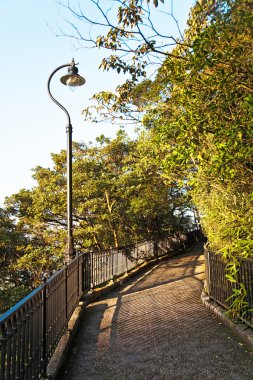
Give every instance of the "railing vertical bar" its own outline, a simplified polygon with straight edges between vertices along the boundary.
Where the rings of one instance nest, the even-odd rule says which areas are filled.
[[[102,269],[103,275],[102,279],[103,283],[105,282],[107,277],[106,274],[106,252],[103,253],[102,265]]]
[[[30,306],[29,309],[29,315],[28,334],[29,338],[28,339],[28,350],[27,371],[28,379],[31,379],[32,377],[32,366],[34,355],[33,336],[33,319],[34,309],[33,311],[34,305],[33,306],[34,300],[31,300]]]
[[[100,268],[101,262],[101,255],[98,251],[97,256],[97,269],[96,267],[97,273],[97,284],[98,286],[101,282],[101,272]]]
[[[17,314],[17,372],[16,376],[18,380],[19,379],[21,378],[21,374],[20,372],[21,370],[20,366],[21,360],[21,350],[22,332],[22,322],[21,311],[19,310]]]
[[[105,281],[106,276],[105,275],[105,264],[104,266],[105,260],[105,252],[102,252],[101,259],[101,279],[103,284]]]
[[[98,286],[99,282],[99,254],[97,251],[96,256],[96,286]]]
[[[106,280],[106,265],[105,267],[106,263],[105,258],[106,257],[106,253],[104,251],[102,254],[102,261],[101,259],[102,263],[102,282],[103,284]]]
[[[99,282],[100,283],[104,282],[102,280],[102,261],[103,253],[99,253],[98,256],[99,265],[98,266]]]
[[[249,267],[249,263],[247,262],[245,263],[246,271],[246,276],[248,280],[247,283],[247,302],[249,306],[251,303],[251,291],[250,286],[251,288],[250,283],[251,277]],[[249,310],[247,310],[247,320],[251,320],[251,311]]]
[[[252,309],[253,305],[253,290],[252,285],[250,287],[250,309],[251,307],[250,316],[250,321],[252,324],[252,319],[253,313]],[[252,263],[249,262],[248,265],[249,263],[250,271],[249,269],[250,275],[250,284],[251,284],[253,284],[253,272],[252,274],[253,268]]]
[[[119,260],[118,252],[117,251],[113,249],[114,258],[115,260],[114,259],[115,267],[115,276],[119,275],[118,274],[119,268],[118,270]]]
[[[46,358],[47,340],[47,323],[46,325],[47,317],[47,289],[46,278],[44,278],[44,286],[42,292],[42,375],[46,376]]]
[[[114,262],[114,276],[116,277],[118,274],[118,256],[115,250],[113,248]]]
[[[102,264],[103,252],[100,252],[98,255],[99,264],[98,266],[99,280],[99,284],[103,283],[103,268]]]
[[[92,270],[93,274],[93,288],[94,288],[96,281],[96,255],[95,251],[92,255],[92,266],[93,272]]]
[[[112,249],[110,249],[111,264],[111,278],[113,281],[114,277],[114,257]]]
[[[28,379],[29,369],[29,347],[30,335],[29,337],[30,329],[30,323],[29,304],[27,304],[26,307],[25,314],[26,318],[25,331],[25,358],[24,362],[25,370],[25,374],[24,378],[27,379]]]
[[[64,271],[64,275],[65,291],[65,301],[64,299],[65,307],[65,323],[67,327],[68,319],[68,267],[66,266]]]
[[[97,256],[96,251],[93,256],[93,263],[94,263],[93,267],[94,277],[94,281],[93,286],[96,286],[97,284]]]
[[[91,275],[90,270],[91,272],[91,266],[89,264],[90,262],[89,257],[90,255],[87,251],[84,255],[83,268],[83,290],[87,290],[91,288]],[[88,284],[89,282],[89,286],[88,288]]]
[[[110,253],[107,249],[107,277],[109,281],[110,279],[110,275],[111,271],[110,264]]]
[[[125,247],[125,271],[127,274],[128,270],[128,262],[127,251],[127,247]]]
[[[78,264],[77,268],[78,274],[78,282],[77,284],[78,288],[77,295],[79,300],[80,293],[82,288],[80,290],[80,282],[82,274],[83,273],[80,273],[81,266],[82,262],[82,256],[80,256],[80,258],[78,254]]]
[[[90,252],[91,262],[91,287],[93,290],[94,286],[94,256],[93,252]]]
[[[12,333],[11,329],[12,330],[11,322],[9,319],[7,326],[7,337],[6,358],[6,380],[10,380],[11,378],[11,357]]]
[[[107,262],[107,278],[109,282],[110,279],[110,271],[111,273],[110,264],[110,252],[108,252],[108,249],[106,255],[107,253],[107,260],[106,258]]]
[[[84,281],[84,290],[87,290],[91,288],[91,266],[90,253],[88,252],[87,251],[84,257],[83,277]]]
[[[25,377],[25,358],[26,340],[26,323],[25,312],[24,307],[22,311],[21,310],[22,316],[22,332],[21,349],[21,363],[20,370],[21,378],[24,379]]]
[[[89,252],[90,266],[90,289],[93,289],[93,259],[92,254],[93,253]]]
[[[94,252],[93,257],[93,277],[94,275],[93,280],[94,280],[93,283],[93,287],[97,286],[96,285],[97,280],[96,271],[96,265],[97,257],[96,252]]]
[[[0,380],[5,380],[6,358],[6,349],[7,339],[6,326],[2,324],[0,332],[1,331],[0,341],[1,345],[1,359],[0,376]]]
[[[86,288],[85,283],[86,278],[85,265],[85,254],[82,254],[81,272],[81,290],[82,294],[84,292]]]
[[[99,270],[100,268],[100,260],[101,256],[99,252],[97,254],[97,264],[96,269],[97,277],[97,281],[96,285],[99,285],[101,280],[100,281],[101,277],[101,271]]]
[[[249,278],[248,297],[248,301],[249,305],[253,305],[252,298],[252,270],[251,263],[249,262],[247,262],[248,274]],[[252,321],[252,310],[250,310],[249,313],[248,317],[251,323]]]
[[[16,316],[14,316],[12,322],[13,341],[12,352],[12,378],[14,378],[15,380],[16,374],[16,355],[17,337],[17,325]]]
[[[32,368],[32,379],[36,379],[37,375],[36,370],[38,366],[38,347],[37,343],[39,339],[38,322],[38,314],[39,316],[38,309],[38,301],[37,296],[34,302],[34,308],[33,327],[33,344],[34,350]]]

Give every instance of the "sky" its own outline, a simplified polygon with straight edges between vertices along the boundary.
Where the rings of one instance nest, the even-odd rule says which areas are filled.
[[[65,106],[70,114],[73,127],[73,140],[85,142],[95,141],[95,138],[101,134],[111,137],[115,135],[117,128],[107,123],[95,124],[88,123],[81,114],[82,109],[90,103],[89,99],[95,93],[102,90],[113,90],[123,79],[112,72],[108,73],[98,69],[103,54],[96,49],[81,49],[76,47],[73,39],[66,37],[56,37],[59,33],[59,26],[67,31],[67,25],[65,21],[70,15],[54,0],[0,0],[0,47],[1,51],[0,68],[1,76],[0,99],[0,204],[1,207],[6,196],[10,196],[23,188],[30,188],[35,185],[32,176],[32,169],[37,166],[48,167],[52,166],[51,153],[56,153],[66,148],[66,115],[52,102],[47,93],[47,80],[52,71],[62,64],[70,63],[73,57],[78,62],[79,74],[85,77],[86,84],[73,93],[60,83],[59,78],[66,74],[65,69],[59,71],[52,79],[51,90],[53,96]],[[174,14],[183,30],[193,0],[174,1]],[[84,9],[89,5],[90,0],[74,0],[70,2],[78,6],[79,2]],[[133,128],[129,127],[125,130],[133,136]],[[171,0],[165,0],[166,6],[171,7]]]

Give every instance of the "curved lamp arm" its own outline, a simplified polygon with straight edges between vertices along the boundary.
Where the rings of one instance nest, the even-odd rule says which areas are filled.
[[[70,116],[66,108],[53,97],[50,90],[50,84],[52,78],[56,72],[63,68],[68,67],[68,74],[60,78],[61,84],[67,85],[71,87],[81,86],[85,83],[85,79],[78,74],[78,70],[75,63],[73,58],[72,63],[65,64],[58,67],[53,71],[49,77],[47,86],[49,95],[53,102],[57,104],[64,112],[66,115],[68,120],[68,124],[66,129],[67,137],[67,237],[66,254],[65,258],[67,263],[74,257],[75,253],[73,241],[73,226],[72,203],[72,128]]]
[[[49,77],[47,85],[48,93],[53,102],[54,102],[64,111],[66,115],[68,120],[68,124],[71,125],[71,121],[70,116],[68,112],[64,106],[55,99],[52,95],[50,90],[50,86],[51,80],[55,73],[61,69],[67,67],[71,67],[73,64],[68,63],[70,64],[65,64],[58,67],[53,71]]]

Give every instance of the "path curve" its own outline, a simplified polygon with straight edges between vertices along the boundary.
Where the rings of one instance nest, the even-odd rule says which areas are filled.
[[[200,379],[231,380],[253,380],[253,358],[251,350],[218,321],[202,304],[200,300],[200,295],[203,288],[204,272],[202,247],[198,245],[181,256],[162,262],[142,275],[138,276],[116,291],[89,305],[71,349],[70,353],[58,377],[59,380],[145,380],[196,380]]]

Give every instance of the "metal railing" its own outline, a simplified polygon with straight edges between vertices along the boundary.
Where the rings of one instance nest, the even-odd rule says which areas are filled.
[[[192,232],[187,235],[180,235],[168,237],[154,241],[144,241],[121,248],[101,251],[82,253],[61,270],[56,272],[39,287],[0,317],[0,345],[1,355],[0,380],[19,379],[39,379],[46,376],[46,368],[62,336],[67,329],[69,321],[84,291],[88,291],[117,277],[131,270],[144,262],[171,252],[184,249],[188,242],[193,243],[198,233]]]
[[[238,257],[237,259],[239,263],[238,268],[238,278],[237,283],[231,283],[226,277],[227,272],[226,268],[228,264],[221,255],[214,253],[205,248],[206,281],[207,283],[207,291],[211,299],[212,299],[225,308],[230,310],[233,300],[233,288],[238,289],[241,283],[245,287],[246,295],[244,299],[246,306],[238,315],[239,318],[252,327],[253,327],[253,259],[249,259]]]

